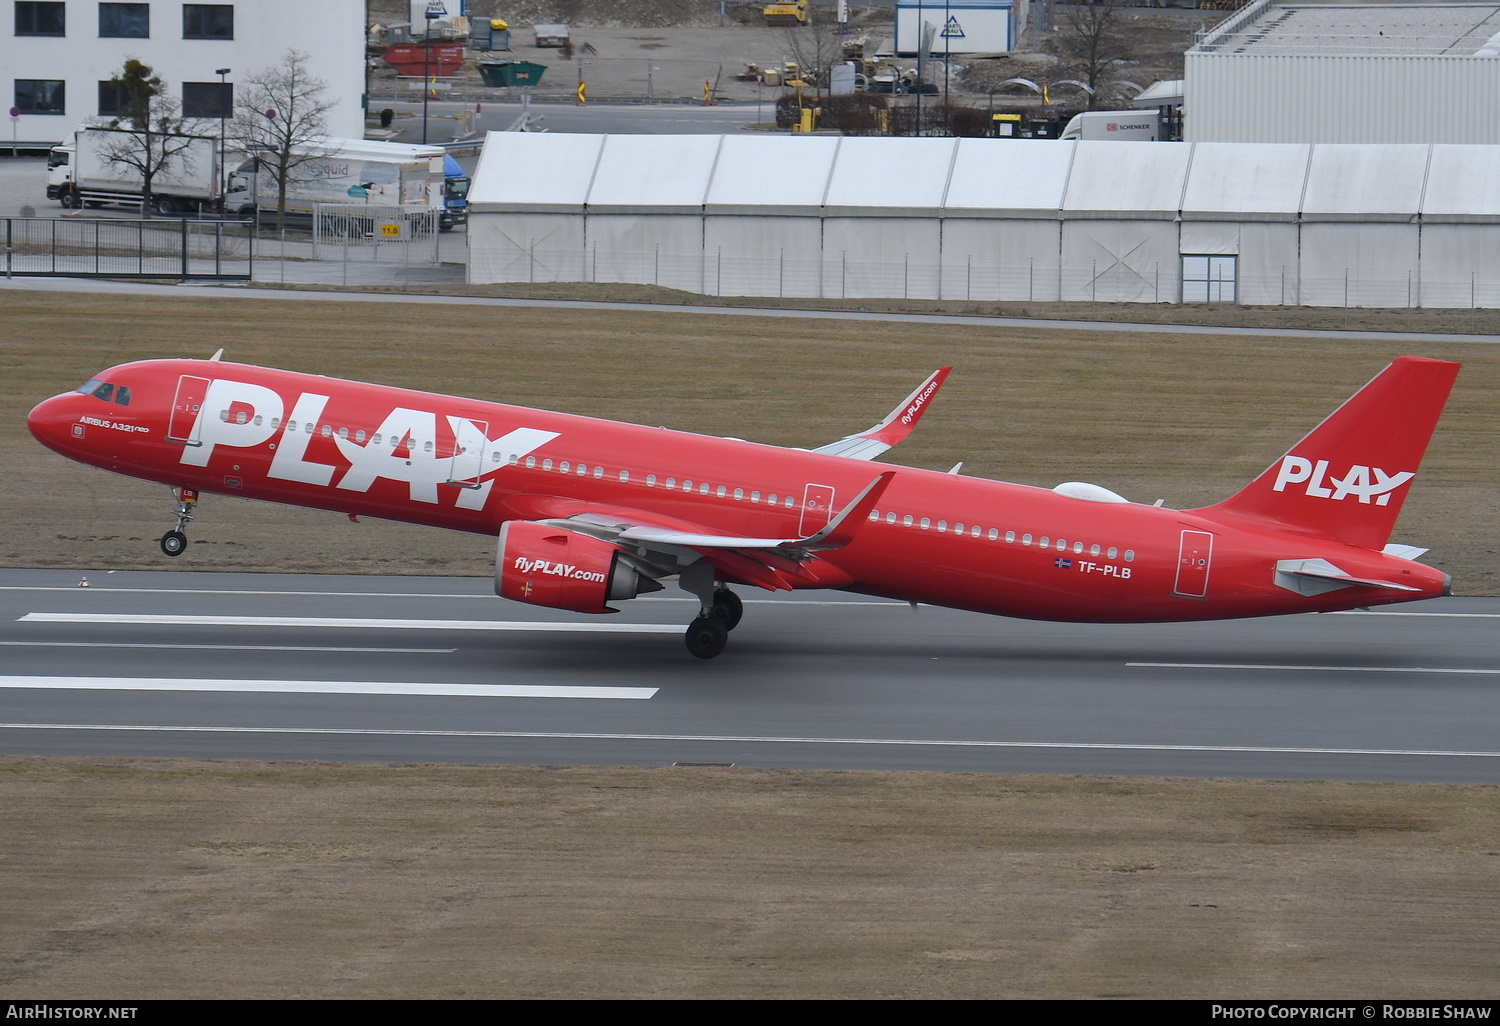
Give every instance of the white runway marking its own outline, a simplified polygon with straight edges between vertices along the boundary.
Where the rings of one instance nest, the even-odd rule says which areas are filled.
[[[164,588],[117,588],[105,583],[89,589],[91,594],[208,595],[262,597],[290,597],[368,599],[427,599],[496,601],[496,596],[491,593],[367,592],[347,591],[230,589]],[[744,604],[797,604],[835,606],[908,608],[908,603],[897,600],[826,599],[809,599],[799,595],[765,599],[744,598]],[[76,593],[82,590],[75,586],[0,586],[0,592],[11,591]],[[635,602],[652,605],[661,603],[682,604],[699,602],[696,598],[652,595],[639,597]],[[1496,614],[1446,614],[1500,617]]]
[[[331,728],[33,723],[0,723],[0,730],[299,735],[325,735],[404,738],[509,739],[723,743],[942,748],[1039,749],[1086,751],[1117,751],[1407,757],[1500,758],[1500,751],[1493,751],[1209,745],[919,739],[609,733],[537,731],[493,731]]]
[[[441,697],[606,699],[649,700],[659,689],[641,687],[568,686],[503,684],[458,684],[411,682],[144,678],[53,676],[0,676],[0,689],[39,689],[247,693],[363,695]]]
[[[557,621],[496,621],[432,619],[293,617],[212,615],[51,613],[32,612],[19,618],[20,622],[43,623],[173,626],[288,627],[345,628],[387,630],[445,630],[649,634],[680,634],[684,628],[674,624],[591,623]]]
[[[1326,665],[1197,663],[1153,662],[1126,662],[1127,667],[1234,670],[1309,671],[1394,673],[1429,674],[1461,674],[1500,675],[1500,668],[1442,668]]]
[[[1417,617],[1468,618],[1500,618],[1500,613],[1465,613],[1443,612],[1398,611],[1353,610],[1341,610],[1318,615],[1382,616]]]
[[[450,648],[408,648],[333,646],[214,645],[199,644],[33,641],[0,641],[0,646],[11,647],[131,649],[203,650],[208,651],[256,651],[391,654],[452,654],[458,650]]]

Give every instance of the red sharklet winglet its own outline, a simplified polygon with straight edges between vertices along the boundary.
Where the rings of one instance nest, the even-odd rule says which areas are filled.
[[[1460,368],[1458,363],[1405,355],[1397,359],[1235,496],[1197,512],[1206,517],[1269,522],[1273,528],[1296,531],[1378,551],[1388,540]]]
[[[883,420],[867,430],[817,448],[811,451],[863,460],[872,459],[906,438],[916,426],[952,369],[950,365],[935,371]]]
[[[952,366],[943,366],[936,370],[933,374],[908,396],[906,400],[883,421],[864,433],[864,437],[871,438],[893,446],[906,438],[917,425],[930,402],[934,398],[952,369]]]

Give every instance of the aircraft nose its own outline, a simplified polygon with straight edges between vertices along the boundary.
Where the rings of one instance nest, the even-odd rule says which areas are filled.
[[[71,426],[78,421],[71,408],[71,393],[51,397],[36,405],[28,414],[27,425],[30,432],[42,444],[57,451],[64,451],[70,438]]]

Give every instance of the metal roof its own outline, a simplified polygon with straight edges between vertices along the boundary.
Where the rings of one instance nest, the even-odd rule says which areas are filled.
[[[1313,56],[1408,56],[1431,55],[1465,56],[1477,54],[1500,30],[1500,3],[1384,3],[1284,5],[1263,2],[1246,9],[1243,17],[1231,17],[1189,51],[1195,53]]]

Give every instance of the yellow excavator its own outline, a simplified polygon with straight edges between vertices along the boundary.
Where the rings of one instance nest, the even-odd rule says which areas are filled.
[[[768,26],[788,26],[805,25],[808,21],[807,7],[809,0],[779,0],[764,6],[762,13]]]

